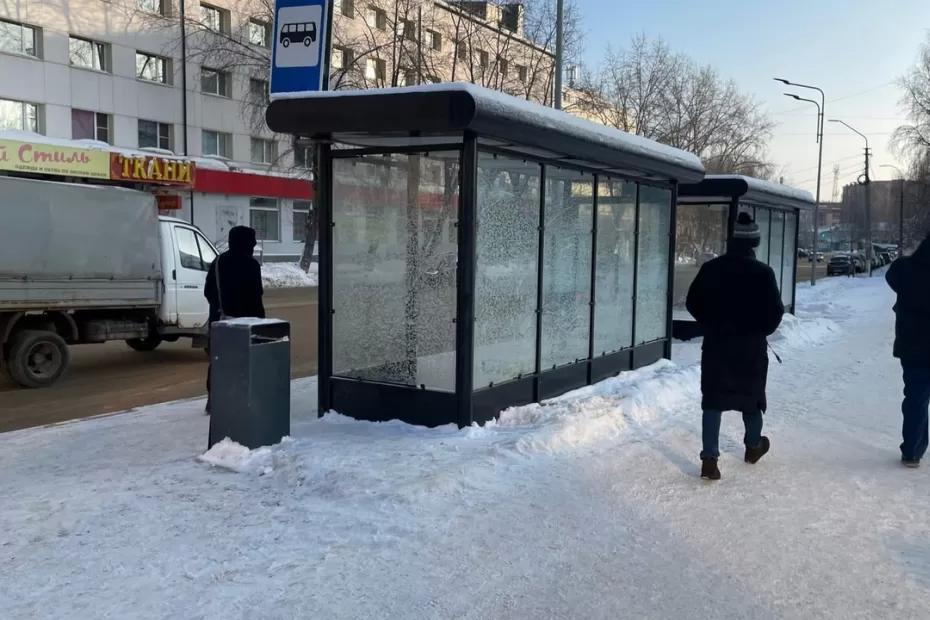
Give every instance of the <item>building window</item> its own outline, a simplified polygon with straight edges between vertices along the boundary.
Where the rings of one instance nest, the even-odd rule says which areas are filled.
[[[110,143],[109,115],[105,114],[82,110],[72,109],[72,139],[90,139]]]
[[[502,77],[506,77],[508,73],[509,67],[509,63],[507,59],[503,58],[498,58],[498,68],[499,72]]]
[[[266,22],[261,21],[253,18],[249,20],[248,26],[249,42],[253,45],[259,46],[265,48],[269,48],[270,34],[270,25]]]
[[[255,138],[251,138],[251,162],[261,164],[273,164],[277,157],[277,145],[276,140]]]
[[[398,28],[398,34],[408,41],[416,41],[416,24],[414,21],[405,19],[400,21]]]
[[[137,5],[140,10],[150,13],[165,16],[169,15],[169,7],[170,5],[168,0],[137,0]]]
[[[172,150],[172,140],[171,138],[172,128],[171,124],[139,119],[138,122],[138,146],[141,148],[156,148]]]
[[[442,35],[438,32],[432,30],[428,30],[427,32],[432,50],[437,51],[442,51]]]
[[[456,44],[456,56],[458,60],[464,62],[468,60],[468,48],[466,43],[459,40]]]
[[[345,51],[340,48],[334,48],[332,52],[331,63],[331,70],[343,70],[345,67]]]
[[[202,67],[201,74],[201,87],[203,93],[225,97],[230,97],[230,77],[228,73],[223,71]]]
[[[2,20],[0,20],[0,51],[9,53],[22,54],[38,57],[37,34],[37,29],[23,24]]]
[[[521,83],[526,83],[528,78],[528,71],[527,67],[522,65],[517,66],[518,77]]]
[[[334,8],[334,12],[350,18],[354,18],[355,11],[354,4],[354,0],[335,0]]]
[[[309,213],[313,204],[309,201],[294,200],[292,211],[293,215],[292,232],[292,240],[296,242],[304,243],[306,239],[306,234],[307,222],[309,218]]]
[[[379,8],[373,6],[369,6],[366,13],[366,20],[369,26],[371,26],[383,31],[387,29],[387,15],[385,11]]]
[[[366,61],[366,65],[365,78],[371,80],[384,81],[386,78],[386,63],[384,60],[375,58],[368,58]]]
[[[70,37],[69,42],[69,59],[72,66],[102,71],[110,71],[110,65],[108,58],[109,54],[108,44],[77,37]]]
[[[39,106],[36,104],[6,99],[0,99],[0,129],[14,129],[34,132],[39,133]]]
[[[249,89],[250,87],[250,97],[252,102],[258,104],[267,104],[269,101],[269,84],[267,80],[258,79],[254,78],[250,78]]]
[[[302,145],[295,139],[293,148],[294,150],[294,163],[295,167],[308,169],[311,167],[312,157],[311,148],[307,146]]]
[[[209,155],[220,156],[226,158],[231,158],[231,134],[209,130],[202,130],[202,154]]]
[[[256,232],[256,236],[257,240],[266,241],[280,241],[279,218],[279,208],[277,199],[265,198],[250,198],[250,225]]]
[[[230,14],[228,10],[223,9],[207,4],[201,4],[201,24],[208,29],[219,33],[226,34],[230,34]]]
[[[490,57],[488,52],[484,50],[479,50],[478,53],[479,59],[479,63],[481,67],[486,69],[490,63]]]
[[[417,84],[417,74],[415,70],[411,69],[402,69],[398,76],[398,86],[411,86]]]
[[[170,61],[166,58],[142,52],[136,52],[136,74],[138,79],[165,84],[169,84],[169,71]]]

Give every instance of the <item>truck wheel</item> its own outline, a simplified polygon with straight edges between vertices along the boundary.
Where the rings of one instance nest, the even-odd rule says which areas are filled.
[[[7,369],[14,382],[23,387],[38,388],[50,386],[58,380],[65,370],[70,360],[70,354],[67,344],[58,334],[48,331],[25,330],[15,335],[11,343]]]
[[[161,344],[162,339],[157,335],[151,335],[145,338],[130,339],[126,340],[126,344],[135,351],[144,352],[154,351]]]

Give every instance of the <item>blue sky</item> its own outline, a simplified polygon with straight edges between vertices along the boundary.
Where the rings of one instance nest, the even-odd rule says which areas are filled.
[[[878,164],[901,164],[889,149],[889,134],[905,119],[899,105],[901,92],[894,82],[915,62],[920,46],[930,31],[930,0],[806,0],[577,0],[583,19],[586,65],[597,66],[608,46],[623,47],[638,33],[662,38],[676,51],[684,53],[697,62],[713,66],[724,77],[734,79],[742,90],[756,96],[776,123],[769,155],[782,167],[786,181],[814,192],[818,149],[814,139],[816,109],[811,104],[798,104],[782,95],[786,87],[770,79],[775,76],[822,87],[827,96],[827,118],[839,117],[869,136],[875,158],[873,171],[877,179],[894,178],[895,172]],[[833,164],[840,165],[840,186],[853,181],[862,170],[862,139],[836,123],[825,126],[822,200],[830,200],[833,187]],[[803,96],[820,97],[815,91],[797,91]]]

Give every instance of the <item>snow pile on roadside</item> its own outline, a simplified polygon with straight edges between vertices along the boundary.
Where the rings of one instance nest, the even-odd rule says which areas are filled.
[[[269,262],[262,265],[262,279],[264,288],[283,288],[316,287],[318,283],[318,263],[311,263],[309,271],[305,273],[300,267],[298,263],[287,263]]]

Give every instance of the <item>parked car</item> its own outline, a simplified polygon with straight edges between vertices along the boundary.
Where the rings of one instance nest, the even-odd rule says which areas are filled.
[[[890,252],[882,252],[881,255],[885,264],[890,264],[894,260]]]
[[[821,252],[817,252],[816,255],[816,262],[820,263],[824,262],[825,258],[825,255]],[[808,258],[808,262],[813,262],[813,252],[810,252]]]
[[[808,258],[808,260],[811,254],[811,252],[810,251],[803,248],[798,248],[798,258]]]
[[[851,254],[855,267],[856,273],[865,273],[867,270],[867,261],[865,255],[861,252],[855,252]]]
[[[849,255],[843,254],[835,254],[827,264],[827,276],[842,275],[852,275],[858,270],[853,259]]]

